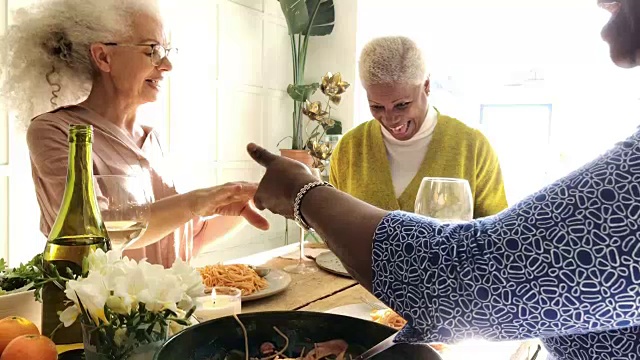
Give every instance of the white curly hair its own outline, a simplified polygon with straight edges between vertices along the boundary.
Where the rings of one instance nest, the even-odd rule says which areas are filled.
[[[415,85],[422,84],[426,79],[426,68],[424,59],[421,51],[415,42],[408,37],[400,36],[387,36],[373,39],[365,45],[361,53],[359,63],[359,75],[363,86],[379,84],[408,84]]]
[[[16,12],[14,25],[10,26],[4,36],[0,37],[0,94],[5,101],[10,111],[14,112],[21,124],[27,127],[31,118],[59,106],[69,105],[84,100],[89,93],[95,70],[90,55],[90,45],[97,42],[113,41],[126,36],[132,31],[132,21],[135,14],[144,13],[161,18],[158,3],[154,0],[50,0],[37,3],[28,9],[21,9]]]

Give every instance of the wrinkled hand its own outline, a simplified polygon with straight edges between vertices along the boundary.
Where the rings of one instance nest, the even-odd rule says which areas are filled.
[[[249,155],[258,163],[266,168],[266,172],[260,183],[254,199],[256,207],[261,210],[267,209],[276,214],[284,216],[288,218],[293,218],[293,206],[295,197],[302,187],[309,183],[317,180],[312,174],[308,167],[299,162],[275,155],[263,148],[252,143],[247,148]]]
[[[232,216],[242,216],[252,225],[257,228],[264,230],[268,230],[269,224],[265,217],[258,212],[255,207],[252,200],[257,190],[258,185],[254,183],[242,182],[233,182],[204,189],[195,190],[190,193],[191,198],[190,205],[191,212],[195,215],[203,217],[207,217],[215,215]]]

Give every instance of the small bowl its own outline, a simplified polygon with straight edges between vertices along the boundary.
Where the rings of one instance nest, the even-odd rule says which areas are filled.
[[[10,316],[18,316],[23,317],[34,323],[41,332],[42,310],[42,303],[35,300],[34,290],[5,295],[0,295],[0,319]]]

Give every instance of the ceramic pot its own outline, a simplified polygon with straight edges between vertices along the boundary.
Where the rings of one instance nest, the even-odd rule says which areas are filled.
[[[311,168],[314,162],[312,157],[307,150],[280,149],[281,156],[298,161],[306,165]]]

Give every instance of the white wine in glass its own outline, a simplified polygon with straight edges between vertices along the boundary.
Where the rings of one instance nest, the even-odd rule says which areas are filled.
[[[423,179],[415,201],[415,213],[421,215],[437,219],[444,222],[456,222],[471,221],[473,218],[473,200],[469,183],[466,179],[450,178],[424,177]]]
[[[113,249],[122,251],[137,241],[144,233],[148,227],[150,216],[150,206],[153,201],[153,196],[149,180],[143,175],[132,176],[128,175],[96,175],[95,178],[98,195],[98,202],[101,210],[101,214],[111,240]]]
[[[318,269],[313,265],[305,264],[304,259],[304,244],[307,232],[304,229],[300,228],[300,237],[299,254],[299,258],[297,264],[287,266],[283,269],[287,272],[297,274],[306,274],[316,272]],[[310,168],[312,174],[319,180],[321,180],[321,173],[319,169],[315,168]]]

